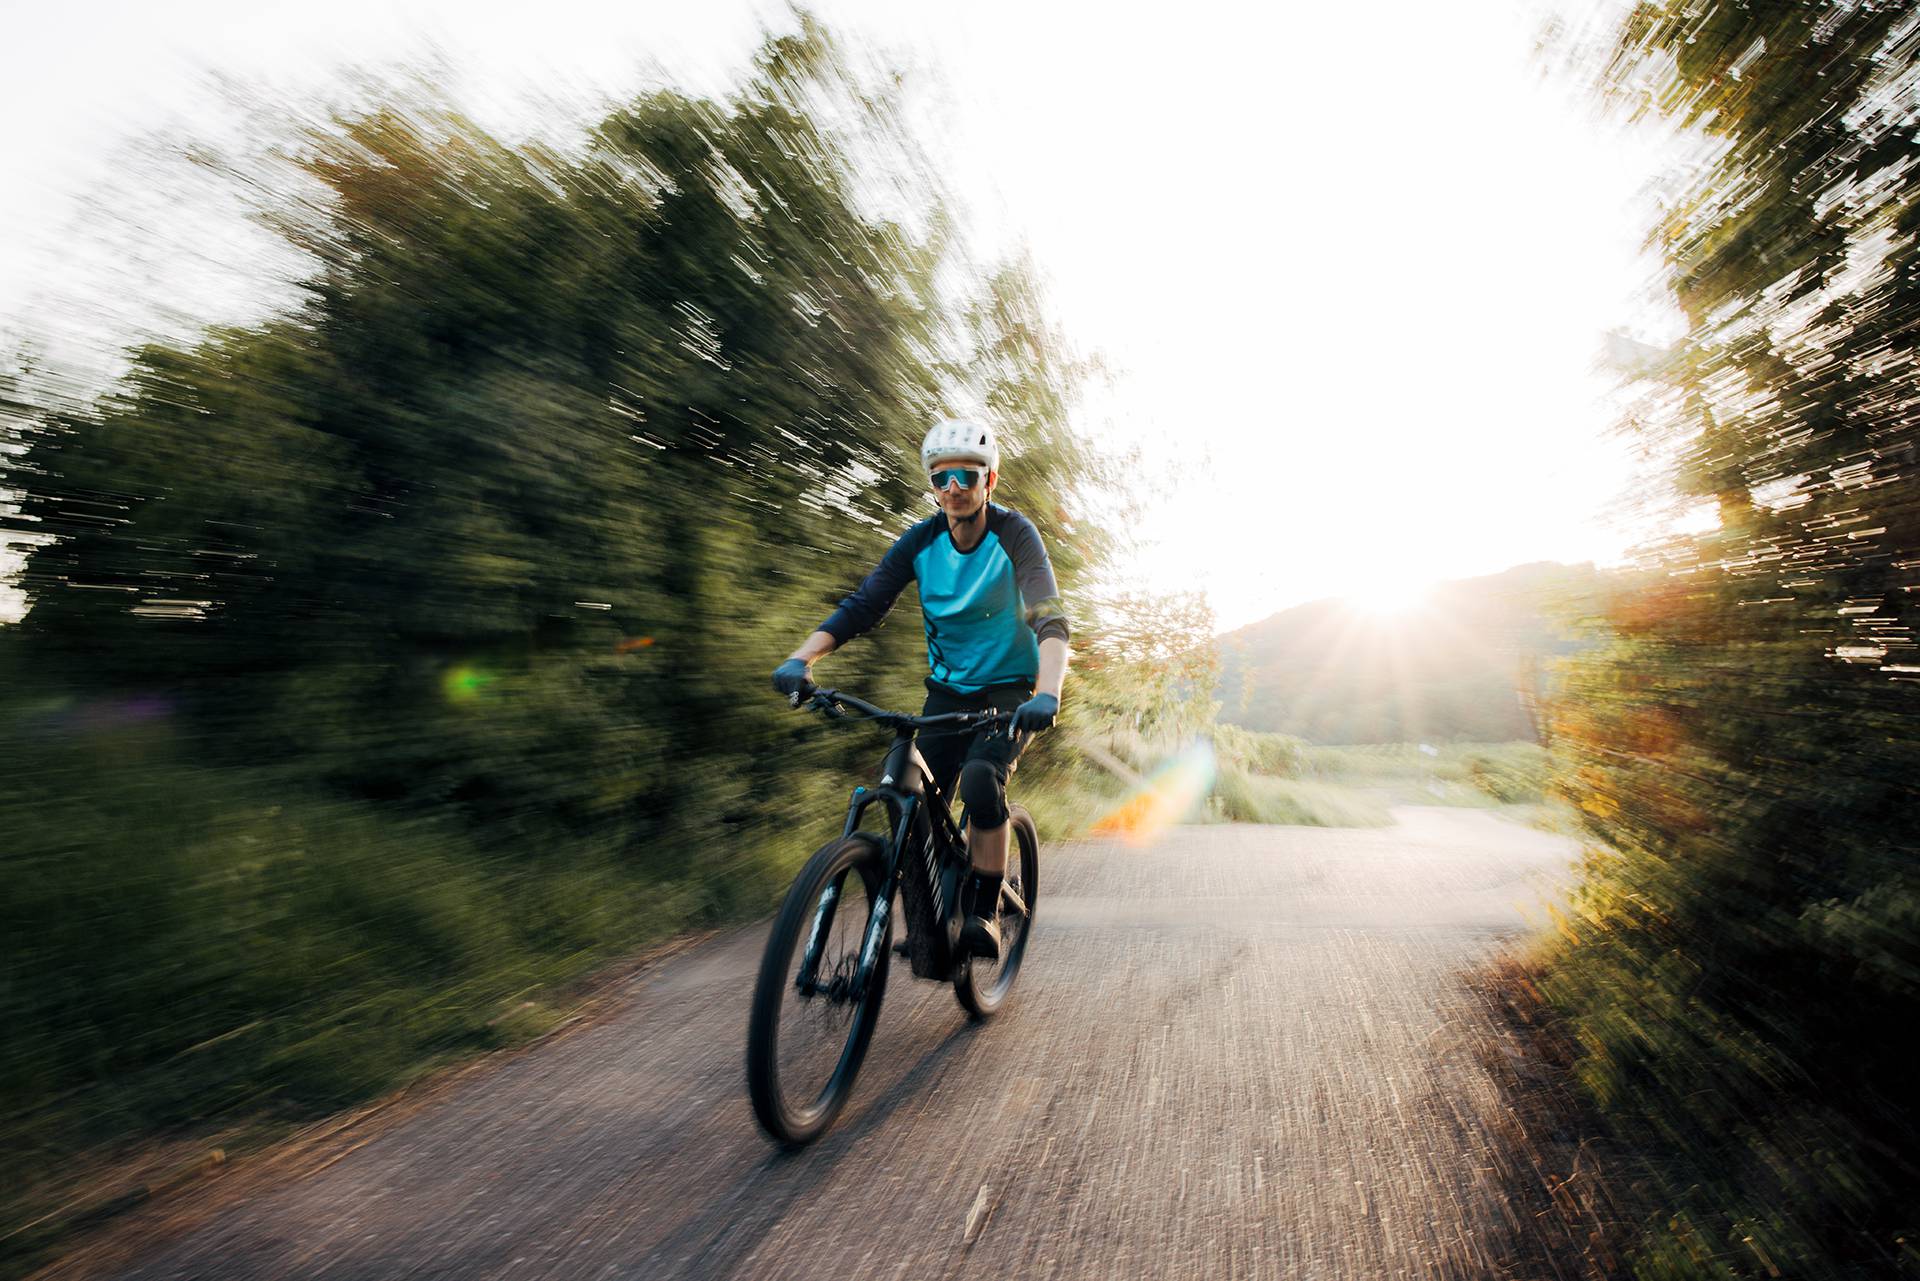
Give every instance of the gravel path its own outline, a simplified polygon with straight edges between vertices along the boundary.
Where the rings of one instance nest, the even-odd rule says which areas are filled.
[[[1483,1066],[1484,1019],[1459,977],[1532,920],[1574,856],[1570,843],[1468,809],[1404,808],[1391,829],[1351,830],[1242,826],[1180,828],[1150,848],[1089,841],[1044,852],[1039,925],[1019,987],[999,1019],[969,1026],[948,988],[916,981],[898,964],[866,1070],[839,1125],[808,1152],[780,1155],[757,1132],[745,1099],[741,1062],[747,1001],[765,925],[732,932],[639,974],[616,1015],[485,1071],[311,1175],[226,1208],[186,1236],[157,1237],[128,1278],[924,1278],[948,1276],[1400,1278],[1497,1276],[1500,1234],[1516,1227],[1497,1174],[1502,1099]]]

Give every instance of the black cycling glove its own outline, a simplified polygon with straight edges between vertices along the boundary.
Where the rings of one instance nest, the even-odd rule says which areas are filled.
[[[1014,710],[1011,728],[1016,732],[1030,734],[1037,733],[1050,728],[1054,725],[1059,709],[1059,699],[1054,695],[1040,692]]]
[[[791,658],[778,665],[772,676],[773,687],[780,693],[792,699],[803,697],[811,693],[814,687],[810,678],[808,665],[801,659]]]

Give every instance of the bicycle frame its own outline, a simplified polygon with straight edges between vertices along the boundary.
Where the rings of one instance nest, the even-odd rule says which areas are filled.
[[[856,970],[843,995],[849,1000],[860,1000],[882,956],[895,893],[899,892],[909,920],[910,937],[917,937],[926,951],[913,957],[916,973],[929,978],[947,978],[956,956],[960,921],[958,905],[961,878],[966,862],[957,823],[915,744],[913,729],[900,727],[883,763],[879,786],[854,788],[842,836],[860,831],[868,810],[877,805],[887,810],[889,834],[884,845],[886,871],[866,925]],[[822,891],[795,984],[804,993],[819,993],[818,969],[821,947],[837,911],[841,883],[835,882]],[[922,852],[922,858],[909,860],[909,852]]]
[[[1009,768],[1027,737],[1012,728],[1019,716],[1006,697],[968,699],[960,711],[913,714],[882,709],[851,695],[802,684],[786,691],[794,708],[804,704],[832,719],[850,717],[887,727],[891,739],[878,772],[852,791],[840,835],[821,843],[784,896],[763,950],[747,1025],[746,1085],[755,1114],[770,1137],[791,1149],[823,1134],[844,1105],[867,1053],[887,988],[895,949],[909,956],[915,976],[949,984],[959,1005],[974,1019],[990,1019],[1001,1007],[1018,975],[1027,946],[1038,875],[1037,838],[1025,810],[1009,804],[1009,858],[1017,841],[1019,864],[1002,882],[1000,904],[976,903],[969,887],[968,829],[950,795],[955,785],[932,777],[928,762],[975,756],[998,757],[1005,746]],[[1017,911],[992,965],[974,963],[975,948],[962,942],[971,912]],[[836,1056],[782,1054],[788,1040],[823,1049],[820,1038],[844,1040]],[[1007,733],[1006,742],[933,740],[946,729],[962,735]],[[890,946],[897,893],[904,935],[897,949]],[[847,906],[850,877],[851,891],[860,906]]]
[[[913,739],[933,723],[975,727],[1008,721],[1008,713],[984,711],[917,716],[890,712],[835,689],[815,689],[793,695],[793,708],[809,699],[813,708],[837,719],[850,709],[865,719],[893,725],[893,745],[882,763],[878,787],[853,787],[843,838],[858,832],[867,810],[885,806],[890,831],[881,847],[886,869],[860,943],[860,955],[851,977],[820,985],[820,952],[839,906],[839,881],[820,892],[795,984],[805,996],[825,992],[837,999],[861,999],[879,963],[896,892],[907,913],[909,957],[917,977],[951,979],[960,943],[960,882],[969,862],[952,811]]]

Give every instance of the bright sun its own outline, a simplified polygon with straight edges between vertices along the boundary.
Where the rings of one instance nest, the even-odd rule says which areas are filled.
[[[1377,580],[1345,593],[1343,598],[1352,608],[1367,614],[1383,617],[1400,615],[1413,611],[1426,603],[1434,585],[1432,580],[1405,578]]]

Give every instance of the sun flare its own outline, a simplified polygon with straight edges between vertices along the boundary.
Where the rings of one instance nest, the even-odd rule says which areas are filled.
[[[1389,617],[1407,614],[1424,606],[1430,598],[1435,585],[1432,580],[1411,578],[1399,579],[1388,578],[1374,581],[1343,594],[1343,599],[1354,611],[1377,617]]]

